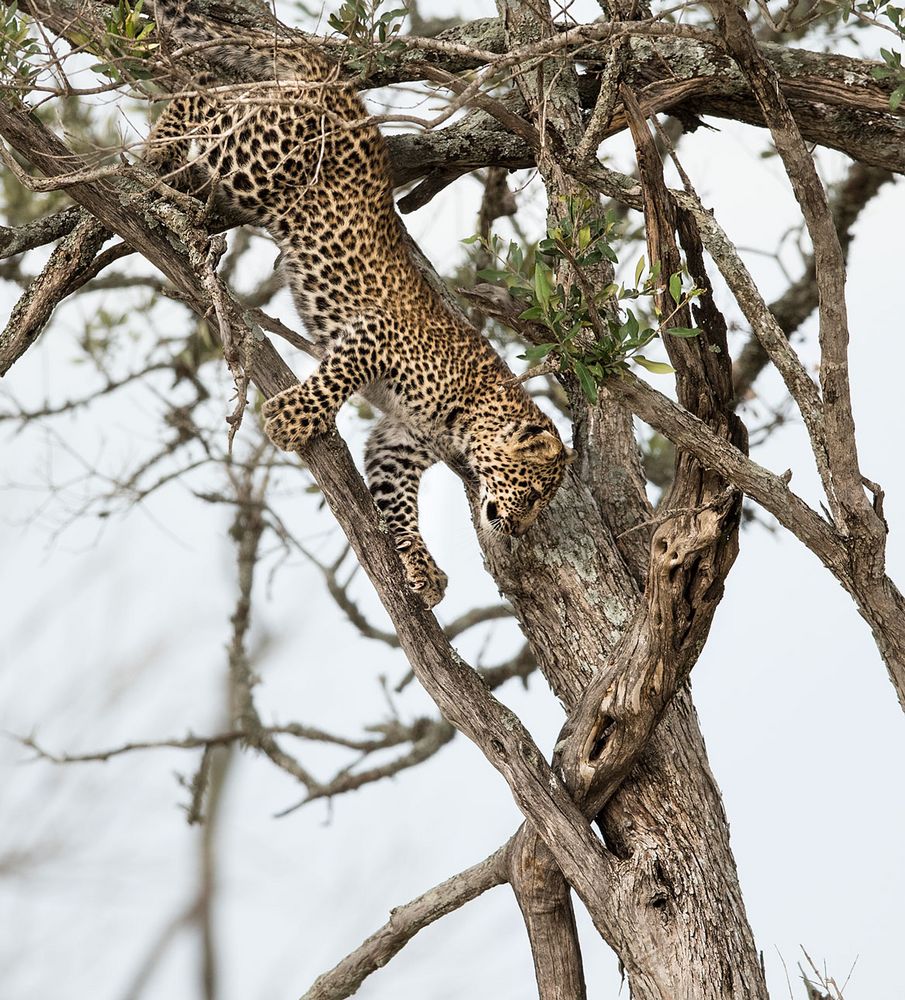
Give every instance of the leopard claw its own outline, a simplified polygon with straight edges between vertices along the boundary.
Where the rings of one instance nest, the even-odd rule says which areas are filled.
[[[421,546],[414,546],[399,553],[405,570],[407,583],[412,591],[417,594],[429,610],[440,602],[445,594],[448,581],[447,575],[439,569],[426,549]]]

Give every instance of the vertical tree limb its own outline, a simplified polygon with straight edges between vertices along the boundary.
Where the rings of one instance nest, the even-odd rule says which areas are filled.
[[[815,274],[819,296],[818,308],[821,355],[820,374],[828,456],[832,479],[828,502],[843,531],[852,537],[855,572],[874,579],[883,575],[886,528],[867,499],[859,466],[850,394],[847,350],[849,337],[845,296],[845,267],[843,254],[822,183],[781,88],[777,74],[760,52],[742,8],[736,0],[710,0],[709,4],[728,49],[749,82],[766,121],[801,209],[813,247]]]
[[[835,186],[830,196],[830,209],[839,238],[842,251],[846,259],[853,237],[852,229],[861,212],[883,185],[895,179],[889,171],[856,162],[850,167],[844,180]],[[812,254],[806,259],[803,272],[769,308],[784,336],[788,339],[817,307],[818,301],[814,258]],[[770,359],[757,338],[753,336],[739,354],[733,367],[734,390],[737,398],[742,400]]]

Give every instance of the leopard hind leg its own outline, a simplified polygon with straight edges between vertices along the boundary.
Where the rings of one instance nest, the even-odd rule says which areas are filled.
[[[366,449],[366,475],[370,491],[389,529],[403,565],[410,588],[419,594],[428,608],[437,604],[444,597],[448,577],[437,567],[421,536],[418,521],[418,498],[420,483],[424,471],[438,461],[427,437],[420,435],[394,416],[389,415],[382,418],[371,432]]]

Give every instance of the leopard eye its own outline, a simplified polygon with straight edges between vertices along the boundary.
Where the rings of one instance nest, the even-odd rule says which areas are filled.
[[[526,501],[529,506],[532,506],[538,502],[541,498],[541,493],[536,490],[532,489],[527,493],[526,497]]]

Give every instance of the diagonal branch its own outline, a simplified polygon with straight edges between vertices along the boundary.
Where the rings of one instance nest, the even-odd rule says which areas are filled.
[[[436,621],[407,586],[398,555],[379,523],[374,504],[342,440],[335,432],[315,439],[304,453],[305,460],[362,565],[380,595],[416,676],[446,717],[477,745],[508,783],[519,807],[538,829],[602,933],[613,933],[609,914],[600,903],[596,887],[605,879],[609,861],[600,842],[518,718],[493,697],[482,680],[452,649]],[[142,213],[118,186],[129,183],[110,179],[105,182],[82,181],[70,188],[70,195],[95,215],[104,226],[116,232],[165,272],[210,321],[211,304],[203,296],[198,275],[207,260],[206,235],[193,229],[173,207],[154,202]],[[19,153],[49,175],[81,169],[81,163],[39,120],[21,110],[0,104],[0,132]],[[247,350],[247,373],[267,397],[293,384],[293,376],[266,339],[247,329],[240,310],[229,300],[233,332],[242,331]],[[174,226],[169,238],[159,233],[161,220]],[[171,241],[177,236],[185,241],[185,252],[178,252]],[[152,231],[146,212],[159,224]]]
[[[500,848],[484,860],[431,889],[405,905],[394,908],[388,922],[333,968],[320,976],[305,993],[300,1000],[342,1000],[354,994],[368,976],[389,962],[418,932],[437,920],[466,904],[488,890],[506,881],[505,848]]]
[[[37,219],[15,228],[0,226],[0,259],[20,254],[55,241],[69,234],[78,223],[83,216],[83,212],[78,206],[71,206],[63,211]]]
[[[812,452],[825,490],[828,496],[832,493],[832,485],[824,408],[818,389],[764,300],[751,275],[731,241],[712,214],[695,198],[688,197],[695,219],[707,248],[750,325],[759,343],[779,372],[790,395],[797,405],[808,431]]]
[[[111,234],[94,218],[85,214],[55,248],[43,270],[31,283],[14,308],[6,326],[0,334],[0,376],[5,375],[10,368],[36,341],[58,303],[72,291],[75,280],[93,262],[97,252]]]

